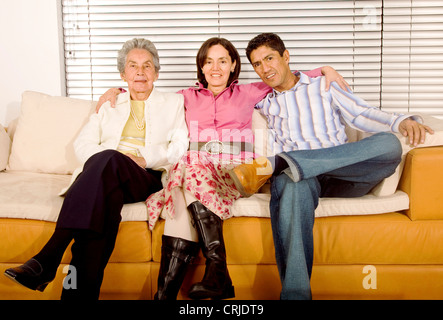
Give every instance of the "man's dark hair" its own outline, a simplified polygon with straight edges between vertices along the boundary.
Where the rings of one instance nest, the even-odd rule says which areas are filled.
[[[252,51],[262,46],[267,46],[272,49],[279,52],[280,56],[282,56],[286,49],[284,43],[278,35],[273,33],[263,33],[259,35],[250,40],[246,49],[246,54],[249,61],[250,62],[252,61],[251,60],[250,56]]]

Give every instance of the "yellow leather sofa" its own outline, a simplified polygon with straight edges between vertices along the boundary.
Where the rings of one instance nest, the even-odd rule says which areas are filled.
[[[443,171],[443,146],[413,149],[405,154],[402,173],[397,192],[407,199],[406,209],[374,214],[337,213],[332,216],[317,216],[314,227],[314,263],[311,284],[314,299],[443,299]],[[0,175],[0,273],[7,268],[21,264],[37,253],[50,237],[54,228],[56,215],[62,200],[57,194],[60,188],[69,182],[69,174],[47,172],[38,165],[38,159],[33,162],[33,168],[18,162],[15,146],[25,135],[23,125],[38,127],[30,130],[35,133],[47,130],[47,125],[26,122],[22,113],[18,122],[8,129],[9,136],[13,137],[12,146],[0,142],[0,166],[5,152],[10,156]],[[224,235],[226,243],[229,269],[235,287],[236,299],[279,299],[281,285],[275,261],[270,219],[262,214],[270,195],[263,192],[252,199],[241,199],[242,210],[246,212],[224,222]],[[106,269],[100,299],[152,299],[155,293],[161,252],[161,239],[164,225],[162,220],[152,232],[148,229],[146,220],[131,218],[130,212],[144,209],[142,202],[132,207],[125,206],[115,249]],[[71,254],[67,249],[55,280],[42,293],[29,290],[0,275],[0,299],[59,299]],[[179,295],[179,299],[186,299],[186,293],[192,283],[201,279],[204,271],[204,259],[200,256],[190,268]],[[40,99],[38,103],[34,101],[33,107],[43,113],[42,104],[48,103],[46,95],[25,93],[23,99]],[[93,106],[87,105],[77,126],[81,127]],[[55,98],[58,102],[73,102],[68,98]],[[325,205],[329,199],[321,199]],[[250,201],[257,201],[254,207]]]

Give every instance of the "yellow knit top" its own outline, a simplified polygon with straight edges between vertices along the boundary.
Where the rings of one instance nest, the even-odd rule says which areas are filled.
[[[145,146],[145,136],[146,132],[145,123],[145,117],[144,113],[145,105],[144,101],[135,101],[131,100],[131,110],[130,115],[123,130],[120,142],[117,150],[123,153],[130,153],[136,156],[140,157],[141,155],[138,149]]]

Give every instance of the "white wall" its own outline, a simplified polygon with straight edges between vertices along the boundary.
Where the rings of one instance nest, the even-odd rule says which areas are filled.
[[[5,126],[19,115],[22,92],[26,90],[38,91],[53,95],[65,95],[64,65],[62,49],[61,26],[59,24],[61,0],[0,0],[1,7],[0,14],[0,124]]]

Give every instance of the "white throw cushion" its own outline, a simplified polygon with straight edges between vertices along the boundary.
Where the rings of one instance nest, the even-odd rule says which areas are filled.
[[[55,97],[37,92],[27,91],[22,94],[21,110],[12,146],[11,154],[7,170],[62,174],[71,174],[80,164],[75,155],[73,143],[82,126],[87,122],[90,114],[95,108],[96,102],[64,97]]]
[[[252,116],[252,127],[254,134],[254,151],[257,155],[266,156],[268,155],[267,147],[268,133],[267,120],[258,110],[254,110]]]
[[[402,155],[402,159],[394,174],[389,177],[385,179],[372,190],[372,193],[377,196],[383,196],[392,195],[397,190],[398,184],[400,180],[403,169],[406,156],[409,151],[415,148],[429,147],[434,146],[439,146],[443,145],[443,120],[427,115],[417,114],[422,117],[424,123],[430,127],[434,130],[434,134],[426,134],[425,142],[414,147],[409,144],[409,138],[402,136],[400,133],[396,134],[400,141],[403,150]]]
[[[2,125],[0,125],[0,171],[4,170],[6,168],[9,156],[10,146],[11,142],[9,137]]]

